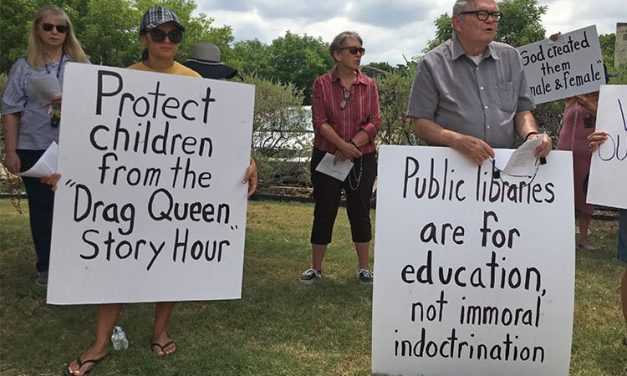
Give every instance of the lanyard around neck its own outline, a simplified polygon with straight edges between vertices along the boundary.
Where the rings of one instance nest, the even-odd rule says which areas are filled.
[[[60,58],[59,63],[56,74],[57,79],[59,79],[61,69],[62,69],[64,54],[63,52]],[[46,64],[44,65],[47,73],[49,74],[51,73],[49,68],[48,65],[49,64]]]

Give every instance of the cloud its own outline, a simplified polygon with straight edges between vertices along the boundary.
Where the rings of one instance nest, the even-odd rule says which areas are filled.
[[[626,15],[625,10],[625,6],[620,1],[610,0],[597,0],[593,1],[589,0],[578,1],[564,0],[540,0],[538,4],[547,6],[547,12],[542,18],[542,22],[548,34],[551,34],[558,31],[564,33],[592,25],[596,25],[599,34],[616,33],[616,22],[627,22],[627,17],[622,20],[618,19],[617,15]]]
[[[290,19],[308,22],[314,22],[335,17],[343,10],[337,6],[337,2],[330,0],[320,0],[315,2],[286,0],[253,0],[243,1],[221,0],[206,0],[204,1],[199,1],[200,5],[209,12],[208,15],[211,15],[210,10],[212,9],[243,13],[253,13],[270,22]]]
[[[358,31],[363,38],[367,53],[363,58],[363,63],[386,61],[392,65],[406,62],[403,57],[410,58],[422,53],[429,40],[435,37],[435,27],[432,22],[443,13],[450,13],[455,0],[345,0],[341,2],[334,0],[305,1],[291,0],[250,0],[244,1],[222,0],[197,0],[197,10],[214,19],[216,26],[231,25],[236,40],[258,39],[266,44],[290,31],[300,35],[306,34],[330,42],[335,35],[344,30]],[[559,31],[563,33],[595,24],[599,34],[614,33],[617,22],[627,22],[627,19],[618,19],[617,15],[625,14],[623,2],[615,0],[538,0],[538,4],[548,6],[547,12],[542,19],[542,23],[548,34]]]
[[[427,1],[420,1],[390,0],[385,1],[377,0],[364,0],[355,3],[355,8],[351,13],[356,21],[365,24],[379,27],[397,29],[421,19],[427,14],[432,7]]]

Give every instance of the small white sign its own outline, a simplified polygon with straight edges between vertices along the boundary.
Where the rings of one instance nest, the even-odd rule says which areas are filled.
[[[27,177],[39,178],[53,174],[57,171],[58,145],[54,140],[38,160],[31,168],[26,171],[22,172],[17,175]]]
[[[348,175],[354,164],[350,159],[334,162],[335,156],[330,153],[326,153],[322,159],[316,167],[316,171],[323,173],[336,179],[343,182]]]
[[[601,88],[595,128],[598,131],[604,131],[608,133],[608,138],[592,155],[588,187],[587,202],[605,206],[627,209],[627,85],[603,85]]]
[[[71,304],[228,299],[240,298],[241,294],[247,200],[247,186],[242,181],[249,163],[254,102],[254,86],[244,84],[83,64],[68,64],[65,73],[63,106],[60,133],[58,170],[62,176],[55,197],[48,299],[50,304]]]
[[[547,39],[526,45],[518,48],[521,56],[528,84],[536,104],[557,100],[577,95],[598,91],[600,86],[605,83],[605,76],[600,45],[595,25],[560,35],[557,41]]]
[[[34,77],[30,80],[31,85],[35,93],[35,96],[42,102],[46,103],[50,103],[54,99],[61,96],[62,92],[60,83],[57,77],[50,74],[41,75]]]
[[[544,134],[539,134],[538,137],[533,140],[527,140],[512,153],[503,171],[505,173],[514,176],[522,177],[526,176],[530,177],[534,175],[537,169],[537,164],[539,161],[535,156],[536,148],[541,145],[544,139]]]
[[[438,375],[499,376],[505,375],[568,376],[572,334],[574,291],[574,210],[571,153],[552,151],[544,165],[538,164],[534,177],[516,178],[497,174],[490,160],[478,166],[454,150],[441,147],[384,146],[379,149],[376,220],[372,334],[372,370],[374,374],[434,376]],[[512,150],[495,149],[496,158],[506,160]]]

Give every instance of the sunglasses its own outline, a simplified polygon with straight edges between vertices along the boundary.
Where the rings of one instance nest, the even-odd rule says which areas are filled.
[[[352,47],[343,47],[339,49],[340,51],[343,50],[347,49],[348,50],[350,54],[355,55],[359,52],[362,55],[364,55],[366,50],[362,47],[350,46]]]
[[[43,30],[47,32],[51,32],[55,27],[56,29],[59,33],[66,33],[68,30],[68,26],[66,25],[57,25],[49,23],[44,23],[40,25]]]
[[[180,43],[182,39],[183,34],[180,29],[174,29],[167,32],[157,28],[152,28],[149,32],[151,39],[155,42],[160,43],[164,41],[166,36],[167,36],[170,42],[176,44]]]

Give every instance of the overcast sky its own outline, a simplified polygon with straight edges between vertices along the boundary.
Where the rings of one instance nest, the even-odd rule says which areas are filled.
[[[268,44],[274,39],[284,35],[288,30],[301,36],[305,34],[330,42],[335,35],[344,30],[355,30],[362,36],[367,52],[361,63],[388,61],[391,65],[404,62],[404,56],[408,59],[420,53],[435,33],[434,20],[442,13],[450,13],[454,0],[321,0],[315,1],[293,0],[197,0],[197,10],[214,19],[214,26],[230,25],[236,40],[257,39]],[[559,31],[563,33],[591,25],[596,25],[599,34],[615,33],[616,22],[627,22],[627,12],[623,0],[538,0],[539,4],[549,6],[542,20],[543,25],[548,33]]]

